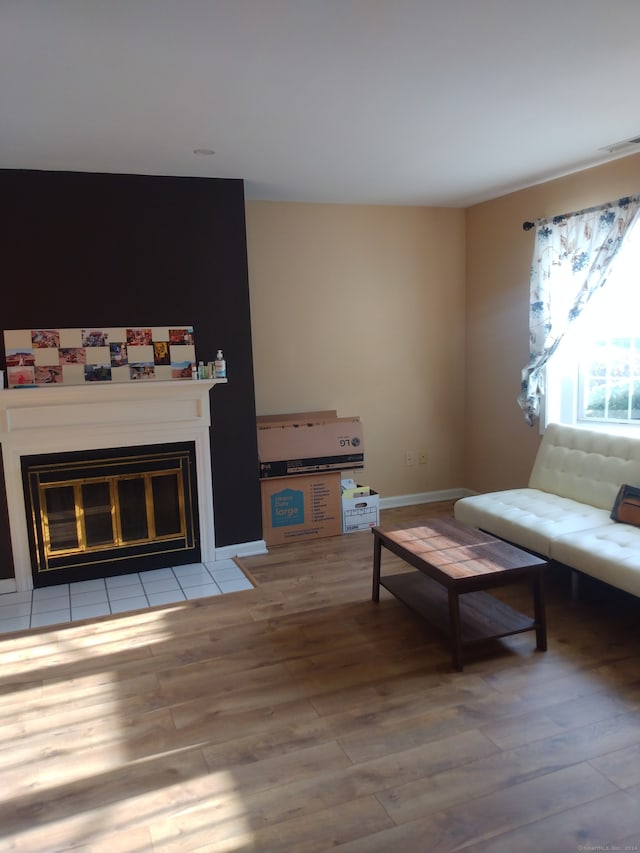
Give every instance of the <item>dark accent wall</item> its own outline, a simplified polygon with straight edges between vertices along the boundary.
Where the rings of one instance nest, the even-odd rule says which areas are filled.
[[[241,180],[36,171],[0,170],[0,244],[3,276],[2,329],[59,328],[192,324],[195,331],[197,360],[212,361],[219,347],[225,352],[229,384],[213,388],[212,454],[216,540],[217,547],[262,539],[255,420],[255,410],[243,187]],[[5,524],[0,523],[0,556],[10,549]],[[6,369],[3,340],[0,344],[0,360]]]

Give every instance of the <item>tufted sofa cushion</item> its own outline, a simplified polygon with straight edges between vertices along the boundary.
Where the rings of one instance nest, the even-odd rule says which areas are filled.
[[[546,557],[550,556],[551,541],[562,534],[608,524],[615,524],[609,518],[609,511],[536,489],[524,488],[496,492],[464,498],[456,502],[454,509],[455,518],[462,523],[485,530],[499,537]]]
[[[626,436],[617,436],[570,426],[552,424],[547,427],[532,469],[528,485],[533,488],[611,511],[621,484],[626,483],[640,485],[640,441]]]
[[[632,594],[640,597],[640,529],[629,525],[612,522],[610,524],[581,532],[579,536],[572,534],[561,535],[551,543],[551,557],[558,561]]]

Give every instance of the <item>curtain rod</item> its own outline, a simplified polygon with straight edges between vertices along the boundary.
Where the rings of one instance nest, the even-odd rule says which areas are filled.
[[[640,200],[640,194],[623,197],[615,201],[606,203],[570,213],[557,215],[550,218],[555,222],[560,221],[569,217],[604,209],[616,204],[623,205],[636,202]],[[535,227],[537,223],[530,221],[525,221],[522,225],[523,231],[528,231]]]

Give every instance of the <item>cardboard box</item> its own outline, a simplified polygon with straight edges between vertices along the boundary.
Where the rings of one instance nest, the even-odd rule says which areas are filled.
[[[264,416],[257,419],[257,439],[261,478],[279,477],[318,472],[339,471],[364,467],[364,444],[362,426],[358,417],[337,418],[330,412],[312,412],[288,415]]]
[[[263,530],[263,538],[268,546],[338,535],[342,532],[340,481],[339,471],[330,473],[267,479],[261,481],[261,495]]]
[[[322,411],[268,415],[257,416],[257,424],[292,423],[298,423],[310,420],[314,421],[319,420],[323,421],[337,419],[337,411],[333,410],[320,410]]]
[[[379,524],[379,494],[370,488],[368,495],[342,496],[342,533],[351,533],[363,530],[367,530]]]

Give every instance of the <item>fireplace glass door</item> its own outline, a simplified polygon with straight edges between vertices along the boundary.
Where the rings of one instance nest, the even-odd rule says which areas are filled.
[[[186,448],[170,445],[171,450],[131,448],[105,452],[99,457],[95,452],[79,454],[57,454],[42,461],[40,457],[24,457],[23,464],[29,517],[32,522],[30,533],[34,567],[34,585],[46,585],[52,573],[60,583],[62,571],[66,577],[73,570],[73,580],[104,574],[107,563],[111,574],[188,561],[175,556],[176,551],[186,552],[189,561],[197,561],[197,527],[194,449],[188,442]],[[36,584],[43,576],[47,576],[47,581]],[[131,562],[145,558],[140,565]]]

